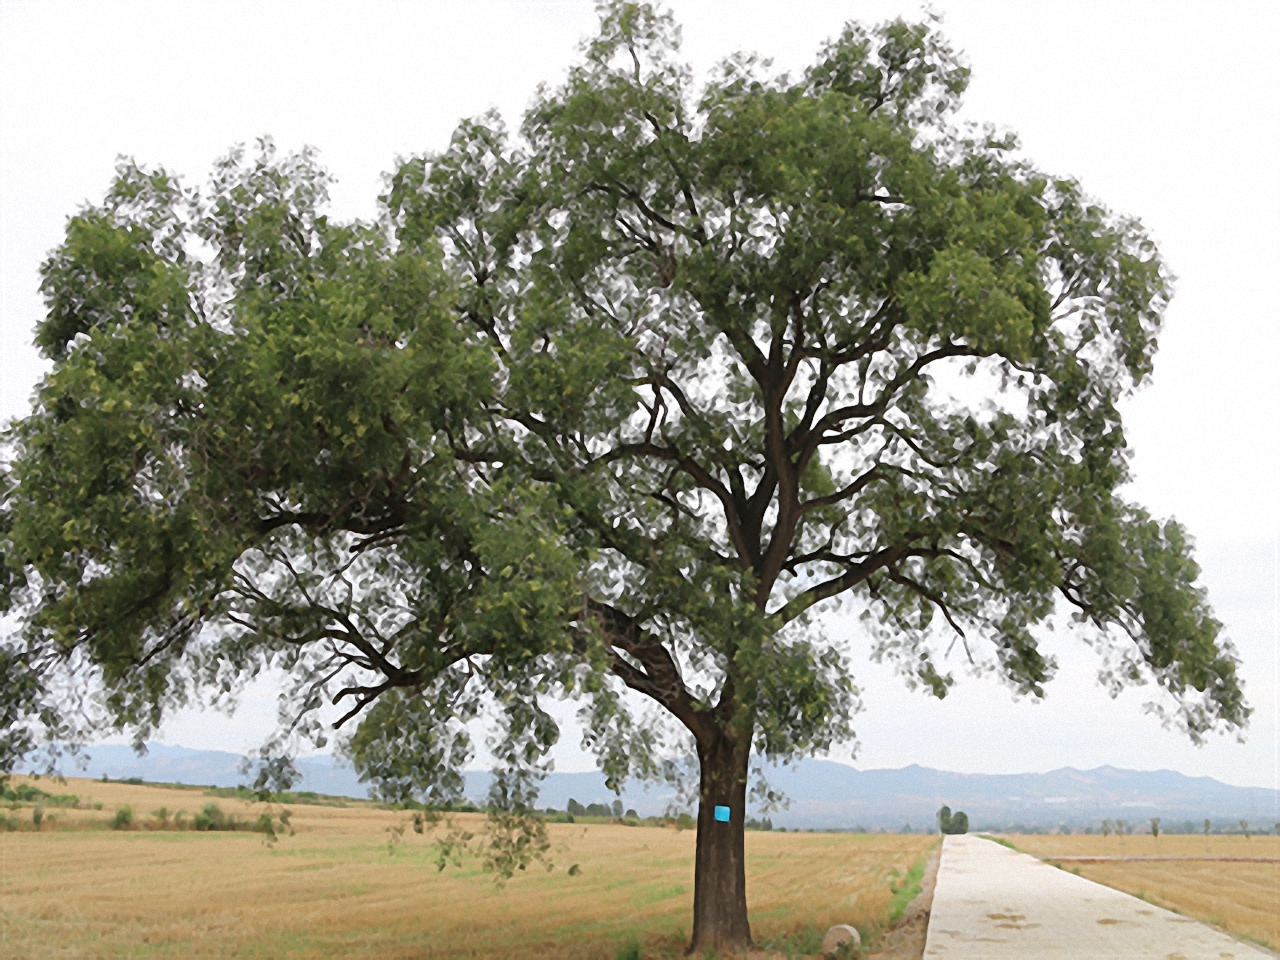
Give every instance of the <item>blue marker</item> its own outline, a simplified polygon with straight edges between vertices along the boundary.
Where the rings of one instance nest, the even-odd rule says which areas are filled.
[[[728,823],[730,820],[730,808],[727,806],[717,805],[714,809],[714,819],[718,822]]]

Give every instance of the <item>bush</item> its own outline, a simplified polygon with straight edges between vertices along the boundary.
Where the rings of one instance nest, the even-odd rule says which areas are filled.
[[[228,819],[217,803],[207,803],[193,819],[193,829],[200,831],[212,831],[228,829],[234,829],[233,823],[229,823]]]
[[[118,808],[112,821],[112,829],[119,830],[123,830],[132,829],[134,821],[133,816],[133,811],[131,806],[126,805]]]
[[[30,802],[48,797],[47,793],[29,784],[24,783],[11,788],[6,785],[0,797],[5,801],[21,803]]]
[[[44,809],[42,805],[36,804],[33,809],[32,814],[32,820],[34,827],[38,830],[41,828],[44,817]]]
[[[677,830],[681,830],[691,829],[695,826],[693,819],[689,813],[681,813],[677,818],[676,824]]]

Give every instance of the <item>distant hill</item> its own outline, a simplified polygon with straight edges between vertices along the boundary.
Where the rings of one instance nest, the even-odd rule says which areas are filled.
[[[193,749],[148,742],[146,754],[140,757],[128,745],[99,745],[86,748],[88,762],[82,767],[73,761],[64,761],[61,771],[66,776],[108,777],[115,780],[137,777],[150,782],[165,782],[224,787],[232,787],[252,780],[240,771],[246,757],[228,752]],[[294,761],[304,778],[294,788],[339,796],[367,798],[367,785],[360,783],[352,768],[331,755],[319,755]]]
[[[1133,771],[1106,766],[1088,771],[1065,768],[1047,773],[999,775],[951,773],[914,765],[900,769],[861,770],[834,762],[809,759],[792,768],[771,769],[767,778],[792,800],[788,808],[769,814],[775,825],[791,828],[931,828],[936,810],[944,803],[968,814],[974,829],[1025,826],[1030,828],[1097,826],[1102,819],[1123,819],[1143,830],[1150,816],[1161,816],[1164,829],[1182,830],[1189,821],[1197,830],[1205,817],[1230,825],[1246,819],[1256,828],[1269,829],[1280,819],[1280,790],[1231,786],[1207,777],[1192,778],[1173,771]],[[147,755],[139,758],[129,746],[104,745],[88,748],[89,760],[83,771],[67,764],[62,773],[73,776],[141,777],[145,781],[234,786],[247,780],[240,770],[244,757],[230,753],[149,743]],[[367,797],[367,790],[350,767],[326,754],[297,760],[303,779],[295,788],[340,796]],[[615,799],[599,772],[551,774],[543,783],[538,804],[564,810],[570,797],[584,804]],[[624,805],[646,816],[663,812],[676,798],[669,786],[629,784],[622,797]],[[487,773],[468,773],[466,795],[482,803],[489,784]]]

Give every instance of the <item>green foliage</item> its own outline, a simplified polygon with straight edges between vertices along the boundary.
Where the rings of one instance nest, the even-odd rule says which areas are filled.
[[[79,798],[75,795],[53,795],[29,783],[22,783],[12,787],[7,784],[0,786],[0,800],[13,805],[31,803],[46,807],[76,808],[79,804]]]
[[[9,802],[31,802],[37,800],[42,800],[49,796],[46,792],[28,783],[23,783],[12,787],[5,785],[0,793],[0,797]]]
[[[199,813],[193,818],[192,827],[198,831],[213,831],[229,829],[235,829],[236,822],[234,817],[229,818],[217,803],[209,803],[204,805]]]
[[[559,728],[543,705],[548,697],[579,700],[585,741],[615,791],[629,777],[702,780],[706,803],[729,799],[742,825],[751,755],[783,762],[851,740],[859,699],[847,648],[820,635],[814,617],[839,602],[861,609],[877,658],[894,662],[909,684],[946,696],[951,648],[1025,695],[1041,697],[1056,667],[1036,637],[1062,611],[1101,654],[1108,689],[1152,681],[1164,689],[1163,714],[1195,739],[1247,723],[1234,652],[1209,608],[1186,530],[1120,497],[1130,477],[1120,403],[1149,377],[1172,279],[1144,229],[1022,157],[1015,139],[955,126],[969,71],[930,23],[847,26],[803,73],[775,76],[759,58],[731,56],[699,87],[680,58],[675,22],[644,3],[604,3],[599,33],[560,86],[541,88],[513,142],[494,114],[462,122],[445,151],[404,159],[392,173],[377,223],[335,221],[324,212],[329,179],[310,150],[283,157],[269,141],[230,151],[199,191],[165,171],[123,161],[105,198],[77,213],[41,271],[47,313],[34,335],[50,364],[29,414],[4,433],[1,607],[23,630],[0,645],[0,770],[44,742],[75,742],[110,726],[143,740],[169,710],[197,700],[225,703],[268,666],[287,673],[282,733],[265,745],[255,793],[287,790],[297,775],[286,756],[302,742],[326,743],[319,707],[342,706],[343,749],[383,801],[442,809],[461,803],[471,720],[490,720],[495,773],[481,858],[503,878],[547,852],[534,800]],[[442,863],[471,840],[442,840]]]
[[[124,805],[117,808],[111,823],[112,830],[126,830],[133,829],[134,825],[134,817],[132,807],[128,805]]]
[[[968,833],[969,823],[967,814],[962,811],[958,811],[953,814],[950,808],[945,805],[938,810],[939,831],[945,835],[962,835]]]
[[[891,882],[890,888],[893,895],[888,914],[888,921],[891,925],[900,919],[906,908],[921,892],[924,872],[931,853],[928,853],[913,863],[899,884]]]

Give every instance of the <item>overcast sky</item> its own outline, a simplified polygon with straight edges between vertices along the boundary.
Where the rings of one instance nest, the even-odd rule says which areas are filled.
[[[1190,526],[1212,603],[1242,655],[1248,696],[1256,711],[1245,745],[1221,737],[1198,749],[1141,710],[1151,691],[1130,691],[1113,702],[1093,683],[1097,665],[1085,647],[1063,631],[1045,637],[1064,665],[1043,703],[1017,702],[993,680],[964,678],[942,703],[906,691],[889,670],[867,662],[857,670],[867,709],[859,718],[859,767],[898,767],[913,763],[966,772],[1014,772],[1103,765],[1173,769],[1244,785],[1280,787],[1277,628],[1280,431],[1280,331],[1273,292],[1280,258],[1277,147],[1280,142],[1280,5],[1273,2],[1001,2],[968,0],[932,4],[974,71],[964,115],[1018,132],[1028,156],[1046,171],[1074,176],[1114,210],[1142,218],[1179,278],[1153,380],[1124,410],[1137,475],[1128,496]],[[442,149],[458,119],[497,107],[514,126],[539,82],[558,82],[596,20],[591,2],[268,2],[0,2],[0,417],[22,416],[44,367],[29,341],[42,311],[36,270],[81,202],[100,198],[122,153],[200,181],[227,147],[270,133],[285,150],[313,144],[335,177],[334,215],[372,217],[381,176],[399,155]],[[733,50],[757,50],[783,68],[802,69],[845,20],[921,15],[916,3],[685,0],[670,5],[684,28],[685,54],[699,72]],[[260,684],[234,719],[198,713],[176,717],[164,728],[167,743],[243,751],[263,741],[273,715],[268,684]],[[861,665],[866,645],[851,619],[832,618],[827,633],[849,641]],[[594,763],[567,741],[556,748],[558,770],[587,770]]]

